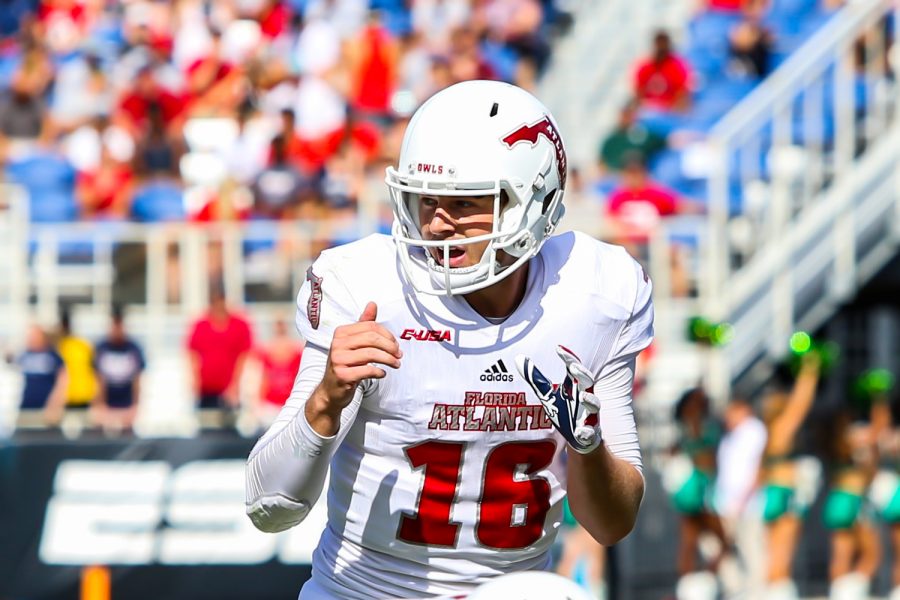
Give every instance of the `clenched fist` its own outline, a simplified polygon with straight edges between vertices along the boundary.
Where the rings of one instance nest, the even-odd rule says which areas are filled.
[[[360,382],[366,379],[380,379],[386,376],[385,370],[377,365],[399,368],[402,354],[396,337],[383,326],[377,323],[377,305],[369,301],[356,323],[340,326],[335,329],[322,381],[313,393],[306,405],[305,414],[310,424],[317,433],[324,436],[330,436],[336,433],[340,423],[340,413],[351,401]]]

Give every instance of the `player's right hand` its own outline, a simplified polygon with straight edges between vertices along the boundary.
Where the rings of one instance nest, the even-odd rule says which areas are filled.
[[[356,323],[340,326],[335,329],[326,365],[325,374],[320,387],[327,396],[331,409],[342,409],[349,404],[359,383],[366,379],[380,379],[386,377],[386,371],[378,365],[382,365],[396,369],[400,367],[401,351],[396,337],[384,326],[376,322],[377,314],[377,305],[369,301]]]
[[[566,364],[566,376],[561,384],[554,384],[540,371],[530,358],[520,354],[514,359],[520,374],[531,387],[543,405],[546,415],[575,451],[584,454],[590,453],[602,443],[602,437],[598,420],[600,405],[599,399],[593,393],[593,379],[591,373],[575,354],[563,346],[557,346],[557,354]]]

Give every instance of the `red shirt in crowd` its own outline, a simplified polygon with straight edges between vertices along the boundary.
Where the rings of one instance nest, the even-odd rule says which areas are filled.
[[[249,322],[242,317],[231,312],[224,323],[217,323],[208,315],[200,319],[193,325],[188,342],[188,349],[199,356],[199,392],[205,396],[224,393],[232,382],[239,358],[252,348],[252,334]]]
[[[380,114],[389,112],[391,97],[393,93],[395,74],[394,70],[395,52],[391,35],[387,30],[379,26],[370,26],[362,31],[360,37],[360,46],[361,58],[355,76],[355,85],[353,105],[358,111]]]
[[[733,12],[737,12],[741,10],[746,0],[707,0],[707,7],[714,10]]]
[[[128,164],[102,166],[94,170],[79,172],[77,176],[77,185],[86,192],[87,197],[82,198],[82,202],[88,201],[90,205],[83,205],[82,209],[86,216],[111,214],[121,216],[128,211],[129,207],[116,205],[118,200],[128,200],[121,195],[127,194],[134,180],[134,174]]]
[[[645,243],[662,217],[679,213],[679,204],[678,199],[674,192],[658,184],[649,182],[639,187],[620,188],[611,193],[608,202],[608,213],[615,218],[628,229],[625,236],[632,241]]]
[[[67,20],[77,27],[78,30],[83,32],[86,28],[88,15],[83,2],[63,3],[59,6],[52,2],[41,2],[37,12],[37,18],[39,22],[45,25],[54,20],[61,19]]]
[[[303,348],[299,343],[288,355],[277,355],[268,349],[262,348],[256,352],[262,366],[262,397],[264,401],[279,406],[283,405],[291,393],[300,365]]]
[[[289,22],[291,14],[286,2],[276,2],[271,4],[259,18],[261,32],[264,37],[270,40],[276,38],[284,32]]]
[[[117,109],[125,113],[137,127],[142,128],[147,127],[149,108],[151,104],[157,104],[160,108],[164,123],[168,125],[180,114],[184,107],[185,98],[159,88],[155,93],[144,95],[136,91],[129,91],[122,98]]]
[[[634,76],[635,93],[642,102],[652,108],[663,110],[669,110],[674,109],[679,99],[688,92],[689,76],[690,72],[686,63],[676,56],[670,55],[658,62],[651,58],[639,63]]]

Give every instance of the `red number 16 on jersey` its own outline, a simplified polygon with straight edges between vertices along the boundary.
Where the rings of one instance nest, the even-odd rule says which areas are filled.
[[[484,469],[479,515],[475,530],[477,541],[484,546],[501,549],[524,548],[538,541],[543,533],[545,517],[550,507],[551,486],[546,478],[533,476],[535,473],[547,467],[552,461],[556,446],[553,441],[543,440],[534,442],[510,442],[499,445],[489,452]],[[398,539],[406,542],[425,545],[455,547],[461,523],[451,520],[451,509],[457,495],[466,443],[430,441],[404,449],[413,468],[424,468],[424,481],[416,514],[405,513],[401,517]]]

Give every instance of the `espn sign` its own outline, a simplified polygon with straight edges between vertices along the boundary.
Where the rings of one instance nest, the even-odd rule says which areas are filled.
[[[53,495],[48,502],[38,555],[43,563],[55,565],[134,565],[259,564],[274,559],[287,564],[308,564],[326,521],[325,502],[316,505],[301,525],[275,536],[255,530],[244,510],[244,460],[195,460],[176,468],[164,461],[125,461],[65,460],[60,463],[55,474]]]

